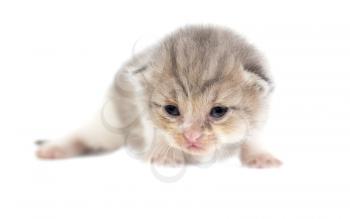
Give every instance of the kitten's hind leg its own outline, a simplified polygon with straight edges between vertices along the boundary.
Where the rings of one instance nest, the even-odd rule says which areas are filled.
[[[36,142],[39,146],[36,152],[37,157],[43,159],[60,159],[72,157],[86,154],[97,153],[112,151],[118,148],[124,144],[124,134],[119,132],[112,131],[106,128],[101,121],[100,117],[96,117],[95,119],[75,132],[63,138],[57,140],[39,141]]]
[[[54,141],[37,141],[36,143],[39,147],[36,152],[37,157],[43,159],[60,159],[67,158],[84,154],[86,154],[92,150],[83,142],[76,137],[74,136],[69,136],[71,137],[66,137],[65,139]]]

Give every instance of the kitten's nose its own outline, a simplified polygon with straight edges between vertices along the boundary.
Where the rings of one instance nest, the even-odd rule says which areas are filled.
[[[184,136],[186,140],[190,143],[196,143],[196,142],[202,135],[203,134],[199,131],[193,130],[188,130],[184,132]]]

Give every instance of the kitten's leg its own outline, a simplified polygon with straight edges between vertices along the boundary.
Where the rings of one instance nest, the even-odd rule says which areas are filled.
[[[158,165],[173,166],[175,166],[184,165],[186,161],[185,156],[185,154],[180,150],[176,148],[169,146],[170,144],[161,137],[157,136],[155,143],[152,149],[148,155],[147,158],[150,163]]]
[[[149,160],[152,164],[170,166],[177,166],[185,164],[185,157],[183,152],[175,148],[167,146],[162,146],[160,147],[156,147],[158,148],[154,151],[153,151],[152,155]]]
[[[83,126],[74,133],[64,138],[54,141],[43,142],[37,151],[37,157],[47,159],[66,158],[90,152],[111,151],[118,148],[126,143],[127,134],[130,134],[130,130],[137,133],[136,135],[143,133],[142,116],[142,111],[137,104],[137,99],[139,95],[136,94],[135,87],[128,78],[131,74],[123,68],[118,74],[118,77],[108,91],[105,103],[90,122]],[[143,136],[140,137],[142,140]]]
[[[39,147],[36,152],[37,157],[43,159],[59,159],[71,157],[87,153],[90,151],[88,146],[87,146],[76,137],[74,135],[72,136],[63,138],[58,140],[48,141],[37,141],[36,143]]]
[[[255,143],[248,141],[241,146],[240,159],[242,164],[248,167],[257,168],[265,168],[278,167],[282,165],[282,162],[268,152],[258,147],[256,143]]]
[[[63,138],[57,140],[47,141],[38,141],[37,143],[39,146],[36,153],[37,157],[44,159],[56,159],[67,158],[84,154],[98,152],[111,151],[123,145],[124,141],[124,136],[122,133],[114,132],[106,128],[101,121],[101,119],[97,116],[95,119],[75,132]]]

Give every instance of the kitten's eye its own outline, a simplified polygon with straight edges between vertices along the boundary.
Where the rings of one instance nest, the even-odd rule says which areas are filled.
[[[228,111],[228,107],[218,106],[214,107],[213,107],[210,112],[210,116],[217,119],[223,117]]]
[[[164,109],[169,115],[174,116],[179,116],[180,114],[178,107],[173,105],[167,105],[163,107],[165,108]]]

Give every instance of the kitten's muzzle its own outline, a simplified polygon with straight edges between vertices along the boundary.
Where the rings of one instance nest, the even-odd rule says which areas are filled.
[[[202,133],[202,132],[195,130],[186,130],[183,134],[183,136],[186,142],[186,147],[191,148],[198,148],[202,147],[201,138],[203,134]]]

